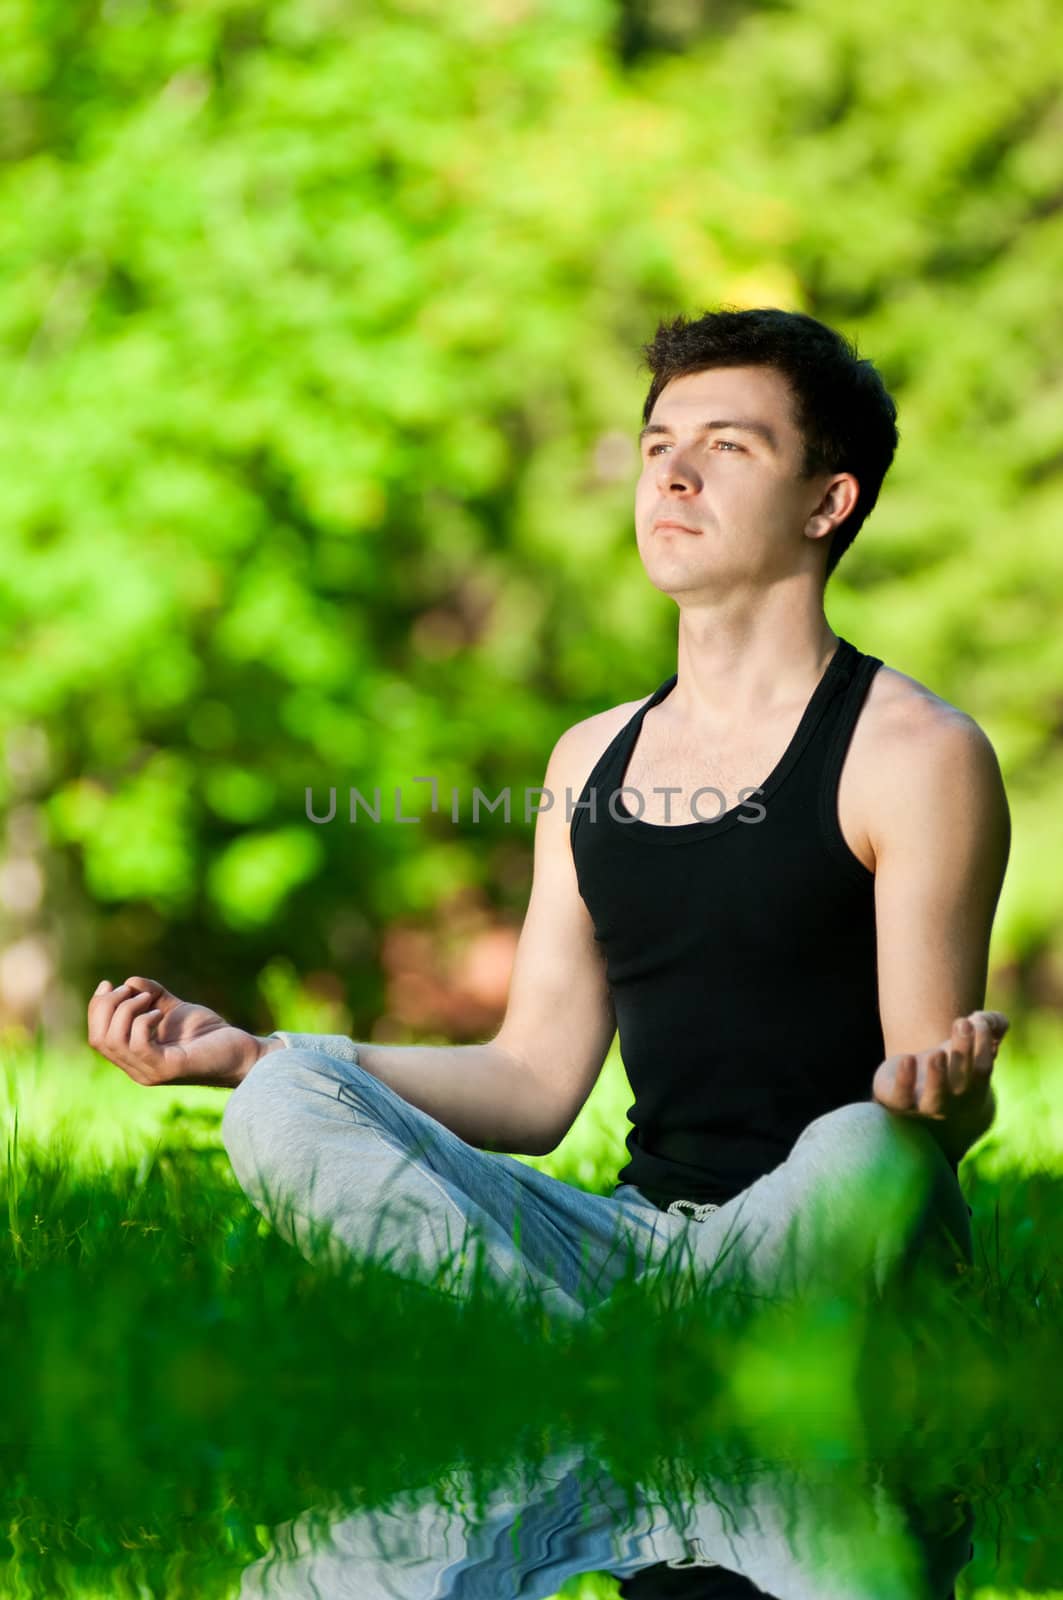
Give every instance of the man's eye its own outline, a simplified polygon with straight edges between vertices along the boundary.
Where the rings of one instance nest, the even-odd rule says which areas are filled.
[[[736,450],[741,452],[743,448],[734,442],[723,439],[720,439],[713,442],[725,445],[730,449]],[[662,444],[655,444],[649,448],[648,455],[653,456],[658,450],[667,447]]]

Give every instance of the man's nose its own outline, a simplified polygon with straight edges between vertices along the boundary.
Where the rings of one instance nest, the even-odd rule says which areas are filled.
[[[700,476],[692,462],[681,454],[672,453],[661,465],[658,475],[658,481],[662,488],[671,484],[695,486],[700,482]]]
[[[680,469],[661,476],[658,487],[663,499],[667,499],[671,495],[681,491],[684,495],[696,493],[700,487],[700,478],[694,473]]]

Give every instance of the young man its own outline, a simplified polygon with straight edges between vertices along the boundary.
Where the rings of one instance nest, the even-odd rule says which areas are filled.
[[[435,1268],[476,1229],[495,1277],[534,1286],[574,1316],[617,1283],[621,1241],[648,1267],[681,1235],[720,1282],[727,1262],[776,1283],[785,1266],[798,1290],[848,1259],[876,1282],[945,1241],[947,1258],[971,1260],[969,1213],[957,1185],[957,1162],[993,1119],[989,1072],[1008,1019],[983,1008],[990,933],[1010,848],[1008,805],[993,748],[972,717],[832,632],[823,610],[825,582],[873,506],[897,445],[896,409],[876,370],[840,334],[801,314],[758,308],[663,324],[644,352],[651,370],[635,502],[636,543],[650,582],[677,603],[678,670],[650,696],[605,710],[567,729],[550,754],[535,834],[533,885],[501,1029],[484,1045],[395,1047],[320,1035],[252,1037],[138,977],[90,1002],[90,1042],[141,1082],[214,1082],[234,1086],[222,1130],[237,1175],[260,1208],[283,1196],[287,1234],[306,1251],[312,1228],[324,1220],[348,1249],[389,1245],[408,1269]],[[498,1152],[543,1154],[558,1145],[589,1095],[616,1031],[635,1098],[626,1164],[611,1196],[590,1196]]]

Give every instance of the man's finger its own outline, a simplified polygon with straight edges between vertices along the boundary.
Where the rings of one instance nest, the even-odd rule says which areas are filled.
[[[906,1054],[898,1059],[888,1104],[890,1109],[907,1110],[915,1108],[917,1095],[917,1062],[914,1055]]]
[[[149,993],[156,997],[169,993],[162,984],[155,980],[138,976],[132,976],[126,978],[124,987],[130,990]]]
[[[111,1018],[107,1035],[108,1045],[129,1045],[131,1026],[138,1014],[151,1007],[152,996],[148,993],[127,994],[116,1006]]]
[[[963,1094],[968,1087],[970,1076],[970,1056],[969,1047],[964,1044],[960,1035],[961,1042],[958,1049],[955,1042],[949,1052],[948,1081],[950,1091],[955,1094]],[[954,1042],[957,1035],[954,1030]]]
[[[991,1033],[997,1039],[1001,1039],[1010,1027],[1010,1020],[1004,1013],[994,1010],[980,1010],[972,1014],[971,1019],[975,1025],[982,1018]]]
[[[107,989],[99,986],[91,1001],[89,1009],[90,1031],[90,1040],[106,1038],[118,1006],[128,997],[128,992],[123,986],[113,989],[108,985]]]
[[[154,1031],[162,1013],[157,1007],[140,1012],[133,1019],[130,1031],[130,1045],[135,1054],[146,1057],[160,1050],[160,1043],[154,1036]]]
[[[926,1076],[923,1092],[918,1106],[921,1113],[934,1116],[943,1114],[948,1081],[946,1076],[947,1054],[943,1049],[938,1049],[927,1058]]]
[[[110,992],[111,985],[109,980],[101,979],[89,999],[87,1010],[90,1037],[94,1029],[94,1022],[100,1010],[100,1002],[104,996]]]
[[[971,1055],[973,1064],[983,1070],[986,1060],[992,1060],[993,1053],[994,1037],[986,1013],[977,1013],[974,1019],[974,1029]]]

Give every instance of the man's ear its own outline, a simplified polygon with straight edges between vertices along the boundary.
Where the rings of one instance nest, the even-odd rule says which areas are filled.
[[[806,536],[819,539],[826,536],[848,518],[857,503],[859,492],[859,482],[853,474],[838,474],[831,478],[819,501],[806,522],[804,531]]]

